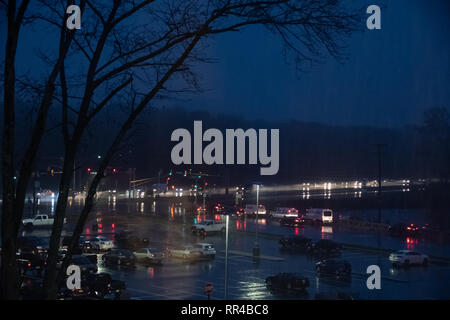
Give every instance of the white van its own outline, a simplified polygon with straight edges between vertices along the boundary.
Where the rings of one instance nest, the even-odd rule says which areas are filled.
[[[325,224],[331,224],[333,221],[333,212],[331,209],[315,208],[311,208],[306,210],[306,214],[302,218],[306,221],[315,222],[319,222]]]

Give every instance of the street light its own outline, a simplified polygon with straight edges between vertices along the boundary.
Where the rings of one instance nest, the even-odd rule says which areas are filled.
[[[224,299],[227,300],[228,296],[228,243],[229,225],[229,216],[227,213],[226,218],[226,241],[225,260],[225,273],[224,280],[225,278],[224,293]]]
[[[258,224],[259,206],[259,190],[260,184],[256,184],[256,226],[255,241],[253,251],[253,258],[259,258],[260,254],[260,250],[258,240]]]

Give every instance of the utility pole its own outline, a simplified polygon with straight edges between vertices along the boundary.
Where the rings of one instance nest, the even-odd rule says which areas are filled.
[[[378,223],[381,223],[381,219],[382,209],[381,210],[382,202],[382,148],[386,145],[382,144],[377,144],[378,166]]]
[[[35,167],[35,170],[33,180],[33,216],[36,216],[37,210],[37,199],[36,195],[37,179],[37,172]]]
[[[133,182],[134,180],[133,187],[133,198],[136,198],[136,168],[133,168]]]
[[[74,161],[73,178],[73,182],[72,193],[75,198],[76,182],[76,170],[75,159]]]

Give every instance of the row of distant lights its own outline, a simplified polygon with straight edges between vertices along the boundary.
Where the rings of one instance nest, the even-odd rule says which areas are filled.
[[[332,183],[330,182],[327,182],[323,183],[323,189],[326,190],[331,190],[332,188]],[[353,188],[357,189],[361,189],[362,187],[362,182],[355,181],[353,185]],[[302,191],[309,191],[310,189],[310,183],[303,183],[302,186]],[[348,187],[348,182],[345,182],[345,187]],[[344,185],[344,182],[343,183]],[[316,184],[315,185],[316,187]]]
[[[410,190],[409,188],[410,180],[403,180],[402,183],[403,189],[402,187],[402,192],[409,192]]]

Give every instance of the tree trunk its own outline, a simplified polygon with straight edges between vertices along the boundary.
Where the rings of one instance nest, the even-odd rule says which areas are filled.
[[[0,282],[2,299],[14,299],[18,298],[19,291],[18,282],[18,274],[16,266],[16,262],[17,232],[14,227],[15,182],[14,177],[15,173],[14,164],[15,122],[15,61],[19,29],[20,25],[16,24],[16,1],[10,1],[8,4],[8,27],[5,54],[4,85],[4,123],[2,153],[2,176],[3,192],[2,215],[2,254],[1,277]]]
[[[76,148],[74,142],[70,142],[66,147],[64,160],[63,171],[60,182],[57,204],[55,211],[54,222],[52,227],[52,231],[50,239],[46,270],[44,282],[44,292],[47,299],[56,299],[58,284],[56,280],[57,270],[56,271],[58,253],[60,246],[60,239],[64,223],[65,216],[70,186],[72,180],[75,155],[75,150]]]

